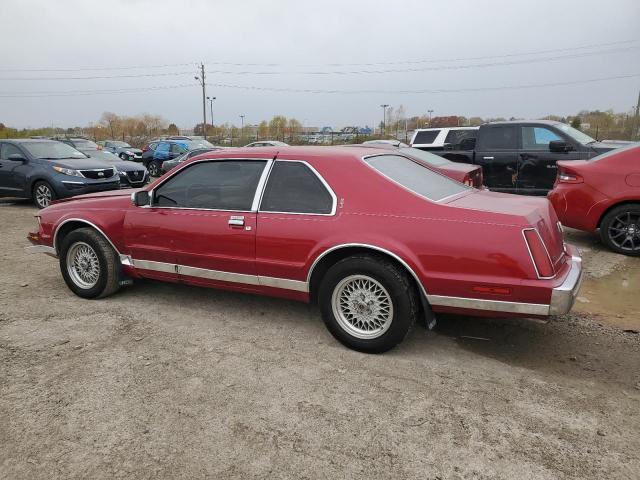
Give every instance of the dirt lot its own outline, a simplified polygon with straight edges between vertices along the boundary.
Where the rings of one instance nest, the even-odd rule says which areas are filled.
[[[316,308],[294,302],[142,281],[103,301],[86,301],[72,295],[63,282],[54,258],[24,254],[25,234],[33,226],[35,209],[26,203],[0,202],[0,478],[243,478],[598,479],[640,479],[640,334],[623,331],[640,329],[640,261],[604,252],[593,237],[569,231],[568,238],[583,249],[588,276],[574,314],[546,322],[441,317],[434,332],[417,327],[402,346],[383,356],[367,356],[343,348],[327,333]]]

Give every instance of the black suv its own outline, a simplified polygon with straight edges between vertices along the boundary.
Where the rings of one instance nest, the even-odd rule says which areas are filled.
[[[120,188],[119,174],[116,168],[111,164],[88,157],[83,153],[64,143],[52,140],[30,139],[0,140],[0,196],[8,197],[31,198],[40,209],[48,206],[53,199],[93,192]]]

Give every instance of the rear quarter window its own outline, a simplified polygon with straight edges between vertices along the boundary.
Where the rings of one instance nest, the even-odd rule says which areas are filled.
[[[440,132],[440,130],[430,130],[426,131],[421,131],[417,132],[415,137],[412,144],[432,144],[435,140]]]
[[[372,168],[390,180],[410,191],[429,200],[436,202],[451,196],[469,191],[470,188],[433,171],[406,157],[398,155],[379,155],[365,158],[364,161]]]

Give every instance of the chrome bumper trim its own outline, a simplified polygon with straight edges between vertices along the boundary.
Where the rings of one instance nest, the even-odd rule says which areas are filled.
[[[29,246],[25,247],[25,251],[32,254],[35,253],[43,253],[51,256],[55,258],[57,258],[57,253],[55,249],[55,248],[49,246],[43,245],[31,245],[33,246]]]
[[[427,299],[432,306],[443,306],[466,309],[523,314],[539,316],[545,316],[549,315],[549,305],[492,300],[469,298],[432,295],[428,295]]]
[[[571,261],[571,268],[563,283],[559,286],[553,289],[549,311],[549,315],[560,315],[568,313],[571,309],[579,292],[583,278],[582,259],[578,256],[572,256]]]

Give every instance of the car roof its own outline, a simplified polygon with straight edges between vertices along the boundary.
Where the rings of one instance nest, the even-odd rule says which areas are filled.
[[[20,138],[18,139],[0,139],[0,141],[8,141],[18,143],[20,144],[25,143],[58,143],[60,142],[58,140],[46,139],[37,138],[39,139],[25,138]]]
[[[488,122],[486,125],[499,125],[503,124],[507,125],[516,124],[530,124],[553,125],[565,125],[564,123],[556,121],[550,120],[507,120],[503,121]]]

